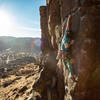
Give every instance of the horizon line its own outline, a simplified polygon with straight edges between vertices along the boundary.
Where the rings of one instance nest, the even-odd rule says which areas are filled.
[[[16,37],[17,36],[0,36],[1,37],[9,37],[20,38],[40,38],[41,40],[41,37],[37,37],[25,36],[26,37],[22,36],[24,37],[20,36]]]

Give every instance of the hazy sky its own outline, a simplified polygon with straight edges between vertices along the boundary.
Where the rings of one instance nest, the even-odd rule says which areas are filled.
[[[45,1],[47,0],[0,0],[0,36],[8,36],[23,37],[39,37],[41,36],[40,23],[39,8],[41,5],[45,5]]]

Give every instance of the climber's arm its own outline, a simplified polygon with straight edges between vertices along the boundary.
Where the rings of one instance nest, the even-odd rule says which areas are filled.
[[[73,45],[74,41],[73,39],[71,42],[66,44],[65,47],[68,48],[72,45]]]
[[[67,27],[66,27],[69,32],[70,30],[70,26],[72,17],[73,16],[69,15],[67,23]]]

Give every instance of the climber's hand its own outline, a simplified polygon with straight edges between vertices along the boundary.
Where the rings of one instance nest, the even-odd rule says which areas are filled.
[[[70,44],[66,44],[65,47],[65,48],[69,48],[70,46]]]
[[[73,39],[70,44],[73,45],[75,41]]]

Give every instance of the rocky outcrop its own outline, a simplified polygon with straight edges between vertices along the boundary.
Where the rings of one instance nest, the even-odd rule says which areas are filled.
[[[32,90],[32,86],[35,82],[39,78],[40,74],[39,66],[33,63],[31,63],[19,68],[20,69],[16,69],[11,72],[8,73],[8,76],[4,78],[0,78],[0,100],[36,100],[40,98],[38,93]]]
[[[59,100],[63,100],[64,98],[64,84],[63,79],[64,81],[63,77],[63,73],[62,75],[61,69],[58,69],[56,63],[54,54],[53,52],[51,53],[45,58],[47,58],[44,68],[43,66],[43,71],[41,73],[40,77],[33,85],[33,90],[35,90],[35,91],[40,93],[41,97],[41,99],[39,100],[57,100],[55,99]]]
[[[43,55],[48,55],[47,58],[48,59],[46,63],[43,71],[39,80],[35,83],[38,88],[41,88],[39,84],[44,84],[43,86],[41,95],[47,97],[40,100],[54,100],[56,99],[59,100],[64,100],[64,94],[65,96],[65,100],[99,100],[100,98],[99,94],[100,92],[100,85],[99,87],[100,81],[100,67],[99,69],[100,61],[100,41],[99,43],[100,33],[99,25],[100,19],[100,0],[47,0],[47,6],[43,7],[40,7],[41,22],[42,34],[42,39],[45,37],[49,39],[45,41],[45,44],[43,40],[42,48],[42,52],[48,51]],[[63,67],[58,68],[56,59],[57,51],[59,48],[63,34],[63,25],[65,18],[70,14],[72,15],[71,28],[73,38],[75,42],[72,47],[72,53],[74,61],[73,67],[74,71],[74,73],[76,76],[78,80],[78,82],[73,82],[72,80],[68,79],[67,78],[68,85],[68,89],[66,94],[63,93],[65,93],[64,86],[64,77],[66,77],[67,76],[63,76]],[[49,96],[44,93],[48,93],[48,88],[52,89],[52,92],[49,93],[54,93],[55,95],[48,98]],[[53,81],[51,80],[55,80],[56,87],[52,87]],[[46,83],[50,81],[51,82],[48,86]]]
[[[40,32],[42,32],[41,45],[41,50],[46,53],[47,51],[51,49],[50,37],[48,29],[48,25],[47,12],[47,7],[45,6],[44,6],[40,7],[41,23],[41,27],[42,31]]]

